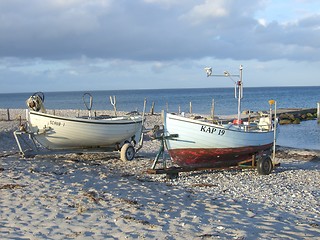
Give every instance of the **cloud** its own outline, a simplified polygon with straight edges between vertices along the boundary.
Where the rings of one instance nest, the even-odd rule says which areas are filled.
[[[185,16],[185,17],[190,19],[190,20],[196,24],[200,24],[203,20],[212,18],[210,19],[225,17],[229,16],[230,12],[229,11],[229,7],[230,1],[226,0],[221,0],[213,1],[207,0],[202,3],[193,7]]]
[[[0,2],[0,80],[9,89],[12,83],[9,77],[29,81],[31,86],[48,86],[43,84],[50,82],[50,88],[59,89],[59,84],[70,83],[70,88],[89,88],[93,86],[93,78],[95,88],[100,89],[106,82],[110,88],[161,87],[198,86],[197,81],[200,69],[210,61],[217,66],[226,65],[237,68],[239,62],[262,66],[280,64],[303,62],[303,66],[316,66],[320,59],[320,15],[318,11],[320,4],[316,1],[298,1],[250,0],[246,1],[226,0],[139,0],[135,1],[127,0],[45,0],[5,0]],[[18,88],[24,84],[17,84]]]
[[[197,59],[209,56],[224,59],[228,58],[237,59],[257,59],[261,60],[285,58],[299,60],[293,53],[295,49],[301,53],[301,60],[306,60],[311,48],[320,57],[317,40],[320,33],[319,23],[319,15],[313,13],[302,19],[295,19],[294,23],[283,25],[278,22],[268,23],[260,19],[255,19],[255,13],[265,6],[265,1],[252,1],[239,2],[234,0],[200,1],[178,1],[156,0],[133,1],[125,0],[94,0],[90,1],[80,0],[65,1],[59,0],[42,1],[38,0],[27,1],[1,1],[0,6],[1,21],[0,26],[0,57],[11,57],[54,59],[66,59],[84,56],[91,58],[164,61],[175,59],[185,59],[190,58]],[[273,51],[273,49],[284,49],[287,51]]]

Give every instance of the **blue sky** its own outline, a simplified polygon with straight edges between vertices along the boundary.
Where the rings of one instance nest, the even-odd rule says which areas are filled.
[[[0,93],[47,91],[75,91],[129,89],[231,87],[230,81],[206,77],[203,68],[210,65],[215,73],[219,74],[226,70],[236,74],[241,63],[244,68],[244,85],[250,87],[273,86],[319,86],[320,64],[320,2],[315,0],[250,0],[246,1],[226,0],[58,0],[1,0],[0,5]]]

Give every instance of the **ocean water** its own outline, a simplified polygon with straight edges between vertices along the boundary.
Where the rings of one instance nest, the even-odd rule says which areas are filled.
[[[192,109],[194,113],[205,114],[209,114],[211,108],[212,98],[215,102],[215,112],[217,115],[236,114],[237,110],[237,99],[234,98],[234,88],[202,88],[200,89],[170,89],[148,90],[135,90],[93,91],[89,92],[93,97],[93,109],[100,110],[108,109],[109,110],[113,109],[109,99],[110,96],[116,96],[117,109],[125,111],[142,110],[144,98],[147,98],[147,110],[151,109],[150,108],[153,101],[155,104],[155,111],[160,113],[163,108],[173,112],[178,112],[179,106],[182,111],[189,112],[190,100],[192,103]],[[316,108],[317,104],[320,100],[320,86],[316,87],[280,87],[244,88],[244,96],[242,100],[242,109],[256,111],[269,109],[268,100],[273,99],[277,101],[277,108]],[[85,92],[78,92],[44,92],[45,98],[45,105],[47,109],[85,109],[83,102],[82,97]],[[0,94],[0,108],[26,108],[25,100],[34,93],[11,93],[9,94]]]
[[[279,132],[277,141],[277,145],[284,146],[309,149],[320,150],[320,124],[317,123],[317,120],[307,120],[309,121],[304,121],[299,124],[281,125],[279,129]]]
[[[147,107],[146,111],[149,112],[152,104],[155,103],[155,112],[160,112],[165,109],[171,112],[178,112],[180,107],[181,112],[189,112],[191,101],[192,105],[192,112],[200,114],[210,114],[212,101],[214,98],[215,106],[215,115],[228,115],[237,113],[237,99],[234,98],[234,88],[198,88],[194,89],[164,89],[130,90],[120,90],[92,91],[88,92],[93,96],[93,110],[112,110],[113,106],[110,103],[109,96],[116,96],[117,111],[131,111],[135,110],[142,111],[144,99],[147,99]],[[317,108],[317,102],[320,102],[320,86],[312,87],[272,87],[244,88],[244,96],[242,100],[242,110],[260,111],[269,109],[268,100],[273,99],[277,101],[277,108]],[[278,139],[278,143],[285,146],[297,147],[320,150],[319,132],[319,125],[314,121],[307,121],[297,125],[281,126]],[[45,98],[45,107],[48,109],[85,109],[82,97],[85,92],[75,92],[44,92]],[[8,94],[0,94],[0,108],[26,108],[25,100],[34,93],[12,93]]]

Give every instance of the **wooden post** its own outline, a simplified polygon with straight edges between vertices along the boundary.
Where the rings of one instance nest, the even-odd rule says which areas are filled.
[[[317,122],[320,123],[320,102],[318,102],[317,105]]]
[[[168,102],[166,102],[166,110],[168,113]]]
[[[190,100],[190,109],[189,113],[192,114],[192,102]]]
[[[179,104],[178,109],[179,116],[181,113],[181,108]]]
[[[154,115],[154,108],[155,104],[156,103],[152,102],[151,110],[150,111],[151,115]]]
[[[7,120],[10,121],[10,112],[8,107],[7,110]]]

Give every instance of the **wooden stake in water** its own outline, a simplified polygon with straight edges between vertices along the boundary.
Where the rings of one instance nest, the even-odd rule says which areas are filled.
[[[317,105],[317,122],[320,123],[320,102],[318,102]]]
[[[189,113],[192,114],[192,102],[190,100],[190,109]]]

